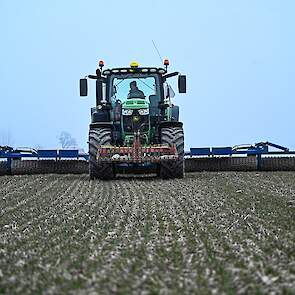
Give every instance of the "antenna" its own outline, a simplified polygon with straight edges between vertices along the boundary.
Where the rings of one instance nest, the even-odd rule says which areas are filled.
[[[159,57],[161,61],[162,64],[163,60],[157,47],[153,39],[152,41],[153,45],[155,49],[158,54]]]

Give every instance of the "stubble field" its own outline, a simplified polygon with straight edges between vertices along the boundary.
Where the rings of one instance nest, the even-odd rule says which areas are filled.
[[[0,176],[0,294],[209,294],[295,294],[295,172],[256,173],[212,172],[208,173],[188,173],[184,179],[163,181],[152,177],[122,178],[110,182],[90,181],[87,175]]]

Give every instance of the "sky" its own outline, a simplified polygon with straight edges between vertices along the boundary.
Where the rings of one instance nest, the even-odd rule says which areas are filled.
[[[90,108],[95,104],[94,83],[87,98],[79,98],[79,79],[94,72],[100,59],[105,61],[106,68],[129,66],[131,60],[138,61],[141,66],[161,66],[161,61],[153,45],[152,40],[156,43],[162,58],[170,58],[170,71],[179,71],[187,76],[187,94],[177,94],[173,102],[180,106],[180,117],[184,124],[186,148],[192,147],[229,146],[245,143],[253,143],[267,140],[295,149],[295,139],[293,135],[295,98],[295,20],[294,16],[295,0],[196,0],[102,1],[94,0],[8,1],[0,0],[0,144],[8,143],[16,147],[30,147],[59,148],[58,136],[63,130],[71,133],[81,148],[87,149],[88,126],[90,119]]]

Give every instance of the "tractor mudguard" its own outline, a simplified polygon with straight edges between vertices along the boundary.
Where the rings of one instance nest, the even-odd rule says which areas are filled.
[[[183,125],[183,123],[182,122],[174,121],[164,121],[160,122],[160,130],[161,128],[174,127],[182,127]]]
[[[112,122],[94,122],[96,123],[91,123],[90,125],[90,129],[101,128],[113,128],[113,126]]]

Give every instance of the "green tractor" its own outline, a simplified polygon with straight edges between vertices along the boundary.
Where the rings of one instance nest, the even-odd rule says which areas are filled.
[[[135,172],[139,171],[144,173],[155,172],[160,178],[184,178],[184,143],[183,124],[179,120],[179,107],[171,103],[171,98],[175,95],[172,88],[167,82],[168,78],[178,76],[178,85],[179,93],[186,93],[186,76],[176,72],[167,73],[169,62],[166,58],[164,62],[164,68],[148,67],[139,67],[138,63],[132,62],[129,67],[123,68],[103,69],[104,64],[101,60],[95,75],[89,75],[80,80],[80,96],[87,96],[88,92],[87,78],[96,80],[96,107],[91,109],[91,122],[89,130],[89,173],[91,179],[113,179],[118,173]]]

